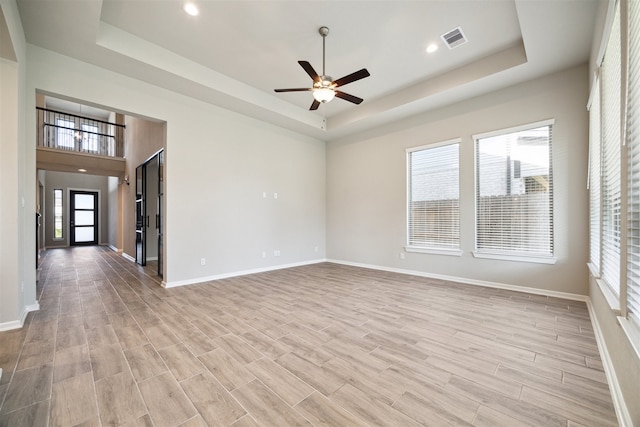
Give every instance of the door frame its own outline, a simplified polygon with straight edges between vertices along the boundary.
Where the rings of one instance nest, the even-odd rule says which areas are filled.
[[[98,245],[100,240],[100,235],[101,229],[100,224],[101,214],[100,216],[101,197],[99,189],[84,189],[68,188],[67,195],[68,193],[68,207],[69,239],[69,246],[81,246]],[[75,205],[74,196],[76,194],[91,194],[95,195],[94,214],[94,240],[89,242],[75,242],[75,226],[73,225],[74,217],[74,209]]]
[[[146,161],[145,163],[138,165],[135,170],[135,210],[135,260],[137,264],[144,266],[146,265],[146,184]]]
[[[164,219],[165,211],[164,207],[166,190],[164,180],[165,149],[161,148],[141,163],[135,169],[135,203],[134,208],[135,216],[135,252],[136,250],[135,262],[140,265],[145,266],[147,263],[147,250],[146,246],[149,238],[153,238],[157,239],[157,254],[158,268],[157,275],[163,279],[164,261]],[[157,196],[155,200],[149,200],[147,196],[147,185],[157,185]],[[147,169],[148,165],[153,161],[157,161],[157,175],[152,177],[148,176]],[[149,218],[147,206],[148,203],[156,203],[156,217],[154,221]],[[156,232],[153,237],[147,234],[147,229],[151,223],[155,224],[155,228]],[[140,185],[141,194],[138,197],[138,185]],[[137,218],[140,211],[142,218]],[[140,171],[140,181],[138,178],[138,171]],[[140,248],[138,245],[138,238],[140,241]],[[140,202],[140,208],[137,206]]]

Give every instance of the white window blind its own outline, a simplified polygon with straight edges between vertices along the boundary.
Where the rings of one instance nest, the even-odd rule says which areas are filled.
[[[600,231],[601,222],[600,219],[601,211],[600,207],[601,199],[600,195],[601,187],[600,183],[601,177],[601,165],[600,158],[601,154],[600,107],[600,90],[599,79],[596,79],[589,108],[590,135],[589,144],[589,176],[590,230],[590,263],[595,275],[600,277],[600,248],[601,244]]]
[[[416,248],[439,249],[459,249],[460,244],[459,215],[459,140],[447,142],[426,148],[421,147],[408,150],[408,246]]]
[[[627,247],[628,251],[627,258],[627,299],[628,317],[640,328],[640,2],[632,0],[629,4],[629,44],[627,92],[627,136],[628,170],[628,222]]]
[[[553,192],[551,160],[552,125],[554,121],[549,121],[475,137],[476,147],[476,251],[480,254],[484,253],[531,257],[553,257]]]
[[[620,131],[621,117],[620,108],[621,62],[619,5],[616,11],[602,66],[601,98],[602,112],[602,205],[602,264],[601,268],[602,278],[618,296],[620,292],[620,227],[621,191],[620,173],[621,151]]]

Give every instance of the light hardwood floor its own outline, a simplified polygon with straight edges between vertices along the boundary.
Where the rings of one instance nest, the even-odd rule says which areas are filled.
[[[5,370],[0,383],[0,426],[203,426],[277,426],[300,425],[335,426],[383,425],[387,426],[448,425],[502,426],[615,426],[617,421],[585,303],[325,263],[170,289],[161,288],[156,279],[115,253],[100,247],[49,250],[44,258],[38,287],[40,310],[28,316],[24,329],[0,333],[0,366]]]

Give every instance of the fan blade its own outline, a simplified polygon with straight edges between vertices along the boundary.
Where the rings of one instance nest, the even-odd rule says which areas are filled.
[[[348,75],[334,81],[333,80],[334,87],[338,87],[370,76],[369,72],[365,68]]]
[[[311,88],[290,88],[286,89],[275,89],[274,91],[279,93],[280,92],[295,92],[306,91],[310,91],[313,89]]]
[[[309,110],[317,110],[320,104],[320,102],[314,99],[313,103],[311,105]]]
[[[319,76],[309,62],[305,61],[298,61],[298,62],[307,73],[314,81],[315,82]]]
[[[340,91],[335,91],[335,96],[337,97],[353,103],[355,104],[359,104],[363,102],[363,99]]]

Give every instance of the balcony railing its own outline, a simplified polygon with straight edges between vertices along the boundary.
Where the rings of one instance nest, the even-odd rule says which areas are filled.
[[[44,108],[36,107],[37,111],[38,135],[38,146],[43,147],[111,157],[124,157],[124,134],[125,126],[123,125]]]

